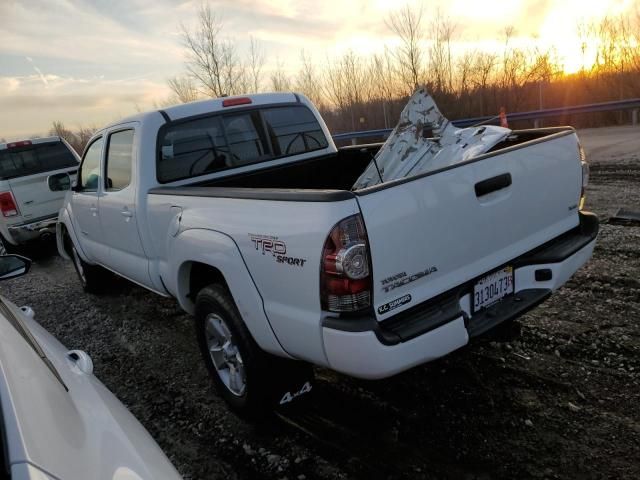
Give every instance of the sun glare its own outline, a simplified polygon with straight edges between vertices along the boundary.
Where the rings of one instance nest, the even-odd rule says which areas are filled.
[[[619,15],[629,8],[630,1],[608,0],[593,1],[575,0],[567,0],[563,1],[556,1],[549,9],[539,31],[539,38],[542,44],[555,50],[558,54],[564,73],[569,74],[591,69],[595,65],[597,45],[593,40],[580,35],[579,30],[579,25],[601,20],[607,16],[614,16]]]
[[[458,33],[464,35],[464,25],[470,22],[483,22],[487,28],[496,28],[498,23],[503,22],[505,27],[513,24],[521,46],[531,45],[555,51],[563,73],[570,74],[592,69],[596,59],[597,43],[593,40],[580,35],[580,24],[588,25],[593,22],[597,22],[607,16],[617,16],[629,10],[635,0],[557,0],[546,3],[546,11],[540,24],[539,18],[534,26],[528,18],[523,18],[523,9],[526,3],[522,0],[515,0],[508,2],[501,0],[486,0],[482,3],[475,0],[451,0],[443,14],[457,24]],[[373,42],[364,38],[351,38],[348,47],[362,54],[369,54],[377,48],[383,39]],[[384,13],[398,9],[399,5],[397,0],[375,0],[373,4],[377,10]],[[495,44],[497,49],[502,49],[501,30],[496,30]],[[462,40],[458,44],[471,46],[473,42]],[[529,40],[521,35],[533,35]],[[495,14],[500,11],[499,21]]]

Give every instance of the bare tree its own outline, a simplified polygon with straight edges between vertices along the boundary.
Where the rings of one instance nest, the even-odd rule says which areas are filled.
[[[76,131],[76,136],[77,140],[74,146],[77,152],[82,153],[88,142],[98,129],[95,127],[81,127]]]
[[[292,91],[292,83],[290,78],[289,78],[284,70],[284,64],[277,58],[276,67],[272,72],[270,76],[271,84],[271,89],[276,92]]]
[[[295,82],[295,88],[306,95],[315,105],[319,107],[322,105],[323,101],[322,87],[321,80],[309,56],[302,49],[300,56],[301,62],[301,66],[298,72]]]
[[[369,76],[372,80],[371,84],[372,96],[374,100],[380,101],[382,107],[384,127],[387,128],[390,126],[390,113],[389,109],[393,102],[393,100],[401,95],[396,76],[396,69],[392,54],[386,47],[383,54],[374,54],[371,59],[369,70]]]
[[[477,51],[467,51],[459,58],[456,64],[456,69],[455,76],[457,83],[455,87],[459,96],[464,96],[468,94],[472,86],[471,79],[474,68],[474,62],[477,57]]]
[[[479,114],[484,116],[487,112],[487,99],[489,87],[496,68],[498,64],[498,55],[486,52],[481,52],[476,56],[470,78],[474,91],[476,92],[479,103]]]
[[[184,44],[188,51],[187,71],[197,81],[202,92],[207,96],[216,97],[241,93],[246,86],[246,70],[237,53],[236,46],[229,40],[222,37],[223,21],[213,12],[208,4],[203,4],[198,12],[198,27],[193,31],[189,31],[183,24],[182,35]]]
[[[198,91],[193,81],[190,77],[183,76],[183,77],[176,76],[167,80],[167,83],[173,94],[169,100],[172,104],[179,103],[185,103],[197,100],[199,97]]]
[[[256,93],[260,91],[262,80],[261,76],[265,61],[265,55],[264,51],[257,40],[253,37],[250,37],[250,41],[248,65],[249,83],[249,87],[252,92]]]
[[[328,100],[344,113],[349,112],[351,117],[351,128],[355,130],[355,124],[356,108],[361,107],[364,100],[369,98],[370,86],[368,73],[363,63],[361,58],[352,51],[348,51],[337,61],[327,67],[325,73],[325,89]]]
[[[56,136],[62,138],[70,144],[73,145],[76,141],[76,137],[73,132],[68,129],[64,126],[63,122],[59,121],[54,121],[49,131],[49,135]]]
[[[423,65],[424,59],[422,42],[423,44],[424,36],[422,21],[423,15],[422,4],[406,5],[397,12],[391,13],[387,25],[400,40],[400,45],[395,51],[395,56],[397,61],[398,73],[408,92],[411,92],[424,82],[424,69]]]
[[[530,68],[529,62],[527,56],[529,53],[522,49],[513,48],[510,43],[515,31],[514,27],[507,27],[505,30],[505,41],[502,60],[502,75],[500,79],[500,88],[506,93],[509,106],[513,109],[520,109],[523,96],[523,86],[529,81],[533,79],[534,73]]]
[[[453,65],[451,47],[451,42],[456,28],[449,18],[443,18],[439,9],[431,23],[430,33],[431,39],[431,45],[429,49],[429,70],[431,78],[438,92],[448,93],[453,91]]]
[[[75,151],[81,154],[90,138],[91,138],[97,129],[94,127],[81,127],[76,131],[74,132],[66,128],[62,121],[54,121],[48,134],[59,136],[69,143]]]

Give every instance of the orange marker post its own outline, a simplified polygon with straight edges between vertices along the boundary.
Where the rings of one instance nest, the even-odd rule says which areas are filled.
[[[508,128],[508,124],[507,119],[505,107],[501,107],[499,117],[500,115],[500,123],[501,127]]]

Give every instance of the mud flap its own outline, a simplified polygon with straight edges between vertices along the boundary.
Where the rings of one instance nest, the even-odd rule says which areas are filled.
[[[305,362],[289,360],[279,358],[273,359],[275,363],[273,371],[276,372],[271,390],[271,396],[270,400],[274,409],[282,411],[300,407],[311,396],[314,386],[314,375],[312,366]]]

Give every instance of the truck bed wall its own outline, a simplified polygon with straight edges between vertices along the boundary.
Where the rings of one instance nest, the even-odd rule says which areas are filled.
[[[373,154],[381,147],[379,143],[366,146],[350,147],[342,149],[333,155],[327,155],[309,160],[256,171],[212,180],[206,182],[194,183],[189,186],[204,187],[208,186],[240,188],[270,188],[351,190],[352,185],[371,160]]]
[[[354,183],[368,165],[372,158],[381,147],[382,143],[344,147],[333,155],[327,155],[305,161],[239,174],[202,182],[195,182],[188,186],[206,187],[255,188],[310,189],[351,190]],[[515,131],[504,141],[494,146],[489,152],[493,152],[547,136],[567,128],[557,127]]]

